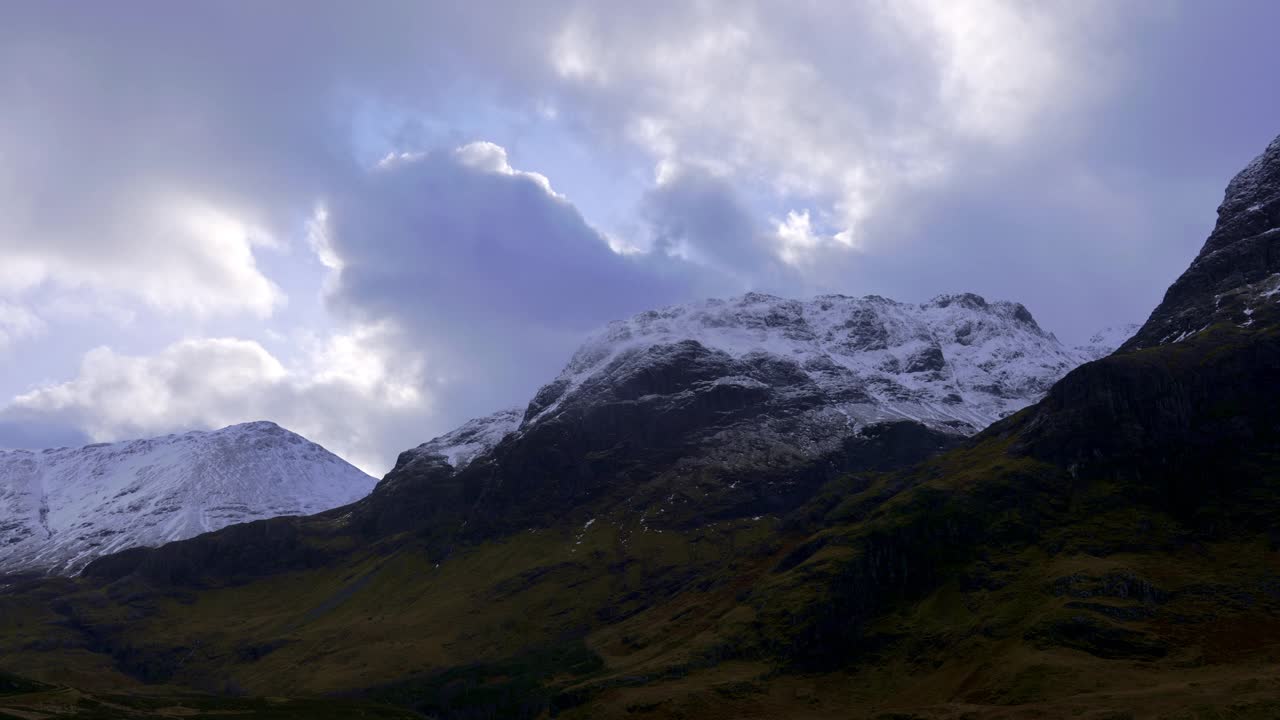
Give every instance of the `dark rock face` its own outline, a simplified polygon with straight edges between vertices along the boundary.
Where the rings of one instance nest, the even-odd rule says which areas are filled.
[[[352,526],[364,537],[381,537],[411,529],[428,527],[440,530],[452,530],[468,502],[474,500],[460,481],[454,468],[438,456],[404,453],[394,471],[384,478],[375,489],[376,501],[367,498],[352,507]]]
[[[1121,347],[1121,351],[1139,349],[1179,340],[1222,320],[1238,323],[1247,322],[1261,295],[1273,291],[1280,283],[1280,195],[1280,140],[1279,136],[1265,151],[1231,181],[1218,211],[1217,223],[1200,253],[1188,269],[1168,290],[1164,299],[1138,333]],[[1278,298],[1273,295],[1262,299],[1274,303]]]
[[[905,370],[907,373],[929,372],[941,371],[945,366],[945,358],[940,348],[935,345],[927,348],[912,356]]]

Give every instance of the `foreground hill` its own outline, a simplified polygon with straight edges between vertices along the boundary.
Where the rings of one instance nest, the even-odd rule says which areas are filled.
[[[547,420],[524,426],[458,469],[439,453],[408,453],[367,500],[317,516],[260,521],[149,550],[135,550],[100,559],[78,580],[21,580],[0,591],[0,657],[38,679],[126,687],[141,682],[260,695],[352,694],[447,718],[1270,718],[1280,715],[1280,423],[1280,292],[1280,147],[1278,141],[1235,182],[1203,253],[1122,351],[1071,371],[1040,401],[968,439],[910,422],[867,426],[834,452],[802,463],[768,443],[769,423],[780,417],[806,418],[817,405],[788,405],[803,380],[773,382],[763,396],[700,395],[704,367],[717,378],[740,357],[676,342],[673,370],[621,374],[588,406],[557,395]],[[735,464],[717,439],[741,443],[751,462]],[[734,431],[763,425],[762,448]]]
[[[152,546],[191,537],[232,524],[282,515],[306,515],[352,502],[369,493],[376,481],[325,449],[270,422],[254,422],[225,428],[74,448],[0,451],[0,572],[27,571],[74,574],[98,556],[138,546]]]

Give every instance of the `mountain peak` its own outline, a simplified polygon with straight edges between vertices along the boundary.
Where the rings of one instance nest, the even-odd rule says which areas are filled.
[[[1262,209],[1254,207],[1275,202],[1280,191],[1280,136],[1277,136],[1262,153],[1257,156],[1228,183],[1223,201],[1218,210],[1220,219],[1230,219],[1243,212],[1256,212]]]
[[[275,422],[267,420],[259,420],[235,424],[222,428],[222,430],[236,430],[266,432],[275,432],[279,431],[288,432]]]
[[[1219,322],[1231,322],[1241,327],[1256,321],[1255,310],[1273,307],[1280,298],[1280,214],[1280,137],[1276,137],[1267,148],[1230,181],[1218,211],[1218,220],[1202,249],[1185,273],[1174,282],[1147,322],[1121,349],[1133,350],[1179,341],[1196,334]]]
[[[270,421],[257,421],[204,431],[40,451],[0,451],[0,571],[34,570],[73,574],[97,556],[141,545],[153,545],[186,538],[231,524],[268,517],[315,513],[355,501],[372,490],[375,480],[323,448]]]

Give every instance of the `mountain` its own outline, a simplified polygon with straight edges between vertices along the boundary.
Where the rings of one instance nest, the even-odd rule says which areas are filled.
[[[724,304],[751,329],[751,348],[720,339],[698,318],[692,339],[680,320],[635,345],[606,331],[526,408],[519,427],[468,460],[450,462],[449,449],[473,442],[460,435],[429,452],[407,452],[367,498],[314,516],[262,519],[155,548],[137,548],[97,559],[80,578],[8,579],[0,590],[0,670],[153,703],[176,688],[272,698],[334,696],[398,705],[432,718],[850,718],[861,720],[1280,717],[1280,439],[1280,295],[1269,290],[1280,245],[1280,166],[1275,143],[1230,188],[1209,243],[1147,321],[1118,351],[1069,371],[1038,401],[973,434],[941,414],[917,421],[847,414],[888,396],[894,408],[927,408],[948,379],[922,389],[893,374],[908,396],[872,394],[892,385],[837,359],[835,372],[809,363],[826,340],[772,329],[815,327],[741,309],[776,302],[751,296]],[[1009,398],[984,390],[972,407]],[[280,700],[274,715],[288,717],[290,702]]]
[[[399,463],[406,463],[419,457],[432,456],[443,457],[450,466],[460,470],[477,457],[490,451],[503,439],[519,428],[524,414],[524,408],[509,408],[478,418],[472,419],[455,429],[405,452]]]
[[[712,300],[646,312],[611,326],[579,348],[562,374],[538,393],[525,416],[530,422],[556,411],[564,402],[590,403],[603,389],[629,382],[666,360],[658,353],[691,342],[746,366],[766,361],[782,364],[821,397],[826,413],[843,417],[847,426],[861,427],[883,421],[910,420],[944,432],[970,434],[1038,399],[1057,379],[1084,360],[1081,354],[1063,346],[1052,334],[1042,330],[1021,303],[989,302],[974,294],[944,295],[918,306],[878,297],[822,296],[806,302],[752,293],[727,300]],[[709,382],[747,387],[761,381],[727,374]]]
[[[805,302],[752,293],[739,297],[663,308],[614,323],[581,345],[560,375],[539,390],[518,421],[510,411],[482,419],[403,454],[372,500],[354,514],[379,534],[404,530],[432,516],[432,528],[456,527],[470,538],[548,523],[588,498],[595,512],[670,526],[788,511],[829,478],[854,469],[884,469],[908,464],[948,446],[1039,398],[1058,377],[1085,360],[1084,352],[1066,348],[1018,303],[989,302],[973,294],[941,296],[919,306],[876,297],[824,296]]]
[[[1020,303],[989,302],[974,294],[940,296],[920,306],[877,297],[824,296],[808,301],[788,300],[757,292],[734,298],[709,300],[650,311],[613,323],[583,343],[557,378],[541,388],[527,408],[511,408],[478,418],[406,452],[400,464],[429,455],[442,456],[457,471],[497,446],[506,437],[549,419],[567,407],[605,405],[645,378],[684,361],[691,352],[725,360],[705,369],[696,386],[681,391],[722,396],[800,382],[803,393],[819,398],[813,443],[819,435],[832,443],[869,425],[911,420],[946,434],[968,435],[1040,398],[1054,381],[1080,363],[1109,354],[1137,329],[1137,325],[1109,328],[1093,336],[1087,345],[1069,349],[1039,326]],[[768,377],[777,367],[795,377]]]
[[[209,432],[201,431],[75,448],[0,451],[0,572],[27,570],[66,574],[76,573],[96,557],[133,547],[160,545],[238,523],[282,515],[306,515],[355,501],[372,490],[375,480],[313,442],[269,422],[253,422]]]
[[[853,297],[830,295],[804,302],[751,292],[742,296],[667,307],[615,322],[583,342],[560,375],[541,388],[526,408],[509,408],[471,421],[402,454],[399,467],[437,455],[458,471],[495,448],[509,436],[522,433],[575,407],[597,410],[623,402],[660,406],[665,384],[676,389],[665,409],[676,413],[678,406],[772,396],[771,403],[789,408],[758,413],[767,420],[746,430],[757,444],[782,417],[786,425],[773,434],[774,442],[809,458],[829,452],[873,425],[914,422],[943,435],[969,435],[1039,399],[1056,380],[1077,365],[1110,354],[1139,327],[1135,324],[1109,327],[1093,335],[1087,344],[1070,349],[1040,327],[1021,303],[989,302],[975,294],[941,295],[921,305],[896,302],[879,296]],[[695,376],[687,387],[676,376],[696,363]],[[760,459],[739,448],[739,465]],[[651,387],[647,383],[658,375],[672,376]],[[782,402],[780,388],[790,388],[790,401]],[[723,433],[715,439],[720,446],[732,444]]]

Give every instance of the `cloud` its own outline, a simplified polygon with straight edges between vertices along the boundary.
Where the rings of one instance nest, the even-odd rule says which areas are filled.
[[[80,288],[136,300],[165,312],[216,315],[239,313],[268,316],[283,299],[278,287],[262,272],[256,253],[275,244],[272,210],[258,202],[282,199],[289,194],[267,190],[273,179],[264,170],[281,159],[261,133],[235,122],[235,116],[253,112],[234,91],[220,92],[212,72],[196,72],[200,61],[183,52],[168,58],[148,57],[144,45],[126,40],[118,33],[134,31],[129,11],[110,17],[84,16],[53,21],[33,8],[8,8],[0,35],[0,97],[9,111],[0,116],[0,250],[6,268],[0,272],[0,293],[13,295],[47,284],[64,291]],[[162,31],[148,36],[161,47],[171,39]],[[251,150],[262,157],[242,163]],[[297,183],[279,183],[295,192]]]
[[[873,292],[915,301],[941,291],[968,290],[1024,301],[1050,327],[1086,332],[1147,309],[1196,247],[1225,177],[1273,134],[1274,100],[1265,92],[1271,20],[1180,5],[1181,27],[1145,21],[1152,10],[1092,2],[976,0],[833,4],[731,3],[384,3],[375,12],[345,2],[219,3],[198,6],[131,0],[107,5],[11,4],[0,13],[0,309],[0,333],[11,344],[57,337],[56,351],[73,358],[102,337],[72,350],[65,318],[120,331],[107,350],[90,351],[77,377],[29,392],[2,417],[57,417],[100,438],[268,416],[377,461],[473,415],[518,402],[557,369],[584,332],[605,321],[656,305],[756,288],[789,294]],[[183,369],[185,362],[216,376],[223,365],[251,390],[221,387]],[[24,381],[45,377],[40,358],[32,358]],[[276,331],[284,347],[258,345]]]
[[[389,323],[404,332],[405,350],[423,353],[428,377],[443,413],[455,420],[526,400],[539,385],[555,374],[584,334],[606,322],[662,303],[693,296],[695,281],[688,264],[660,253],[621,254],[539,173],[513,169],[503,148],[488,142],[474,142],[455,149],[388,157],[355,185],[325,204],[321,244],[335,274],[330,285],[329,305],[340,315],[365,323]]]
[[[630,141],[647,151],[662,174],[668,167],[693,165],[733,179],[740,186],[754,184],[783,196],[809,196],[829,206],[834,232],[859,239],[863,222],[906,192],[941,181],[956,170],[957,151],[974,142],[1003,147],[1021,141],[1048,113],[1080,112],[1083,92],[1096,79],[1080,74],[1087,69],[1075,51],[1097,33],[1083,18],[1097,16],[1097,8],[1087,3],[1045,3],[1034,5],[986,0],[781,7],[762,3],[703,3],[666,14],[620,8],[579,9],[555,37],[548,55],[561,80],[573,89],[567,102],[589,108],[583,115],[595,119],[604,134]]]
[[[0,350],[4,350],[15,340],[41,332],[45,327],[44,321],[29,309],[23,306],[0,301]]]
[[[647,162],[660,174],[709,174],[732,184],[754,214],[750,226],[808,211],[814,230],[847,246],[880,241],[862,231],[869,220],[902,204],[905,195],[950,178],[969,144],[1015,145],[1050,117],[1082,112],[1078,101],[1096,78],[1079,47],[1098,36],[1097,6],[1072,1],[1031,5],[995,0],[787,7],[768,3],[667,4],[658,13],[621,3],[509,5],[384,5],[374,14],[344,3],[224,4],[193,10],[142,1],[63,14],[40,6],[7,10],[0,37],[0,94],[9,110],[0,120],[0,244],[0,293],[49,284],[123,294],[171,312],[265,316],[279,311],[285,295],[264,267],[264,254],[289,243],[320,196],[335,201],[365,171],[367,150],[422,151],[409,127],[436,127],[435,140],[453,137],[501,112],[553,120],[602,162]],[[756,270],[761,232],[713,243],[717,264],[769,281],[772,265]],[[773,242],[793,267],[818,250],[775,233]],[[475,162],[493,161],[493,152],[474,145]]]
[[[419,440],[414,427],[429,409],[413,359],[387,352],[387,331],[373,326],[314,343],[304,361],[293,367],[286,366],[257,342],[231,338],[212,338],[180,341],[151,356],[124,355],[103,346],[88,352],[75,379],[35,389],[18,397],[0,415],[0,446],[35,446],[83,441],[105,442],[197,428],[213,429],[232,424],[269,418],[326,446],[371,473],[387,471],[397,451]]]
[[[735,190],[730,180],[696,167],[671,171],[641,199],[641,212],[651,235],[650,245],[655,252],[673,254],[712,269],[728,272],[743,278],[767,274],[775,262],[768,230]]]

